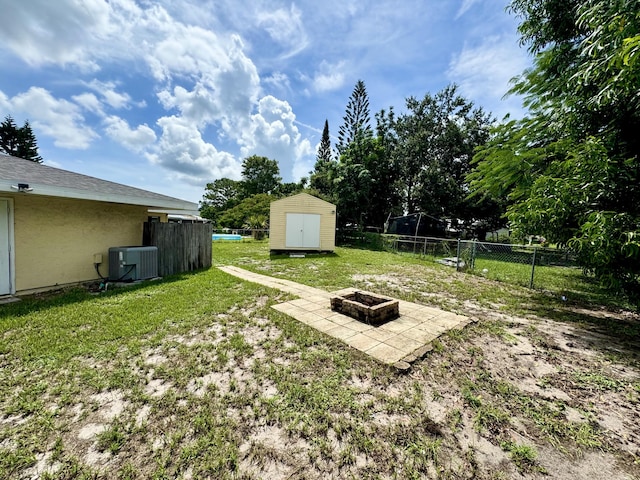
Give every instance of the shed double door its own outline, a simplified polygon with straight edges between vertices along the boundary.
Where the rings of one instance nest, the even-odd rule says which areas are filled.
[[[320,249],[320,214],[286,213],[286,231],[285,246],[288,248],[297,248]]]

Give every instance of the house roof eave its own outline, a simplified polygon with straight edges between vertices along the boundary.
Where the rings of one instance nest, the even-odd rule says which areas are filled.
[[[21,193],[27,195],[59,197],[113,203],[136,205],[143,206],[153,209],[160,209],[175,210],[185,212],[198,212],[198,205],[195,203],[169,197],[156,198],[141,196],[106,193],[63,187],[33,183],[29,183],[29,187],[30,191]],[[15,194],[19,193],[14,187],[19,182],[13,182],[0,179],[0,192],[6,192]]]

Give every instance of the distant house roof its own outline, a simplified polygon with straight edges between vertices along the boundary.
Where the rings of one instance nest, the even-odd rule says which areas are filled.
[[[160,194],[64,170],[3,154],[0,154],[0,192],[16,192],[18,184],[27,184],[29,188],[29,195],[39,195],[79,199],[145,206],[152,208],[195,212],[199,209],[197,204]]]

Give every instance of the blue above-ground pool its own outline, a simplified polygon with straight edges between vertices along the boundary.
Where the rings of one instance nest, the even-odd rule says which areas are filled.
[[[219,234],[216,233],[212,234],[212,240],[233,240],[237,241],[238,240],[242,240],[242,236],[238,234]]]

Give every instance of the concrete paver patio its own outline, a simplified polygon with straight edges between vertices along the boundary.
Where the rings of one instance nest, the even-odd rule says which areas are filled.
[[[362,290],[349,288],[334,292],[329,292],[290,281],[255,273],[233,266],[220,266],[221,270],[242,279],[293,294],[302,298],[272,306],[277,310],[288,315],[361,351],[386,364],[393,364],[400,368],[408,368],[409,364],[430,350],[430,343],[443,333],[453,328],[461,329],[472,321],[467,317],[438,309],[400,300],[399,305],[400,317],[378,326],[366,324],[331,310],[330,305],[330,297],[338,295],[343,295]]]

